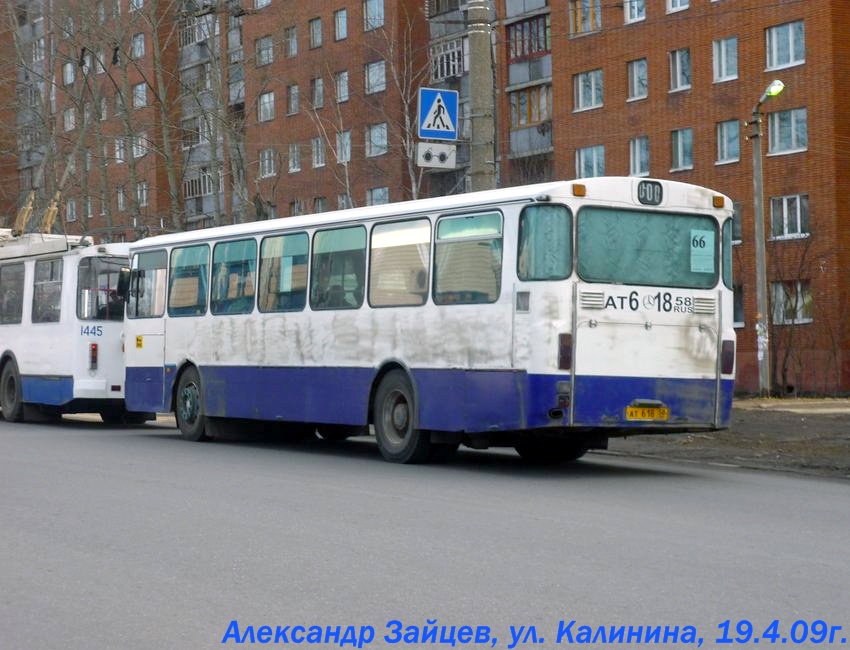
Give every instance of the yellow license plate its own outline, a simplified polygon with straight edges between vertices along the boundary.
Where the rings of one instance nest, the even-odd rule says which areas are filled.
[[[670,409],[666,407],[639,407],[631,406],[626,408],[626,419],[630,421],[665,421],[669,420],[670,413]]]

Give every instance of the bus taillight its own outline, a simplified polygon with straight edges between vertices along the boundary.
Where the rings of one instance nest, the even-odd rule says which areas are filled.
[[[735,351],[735,342],[730,340],[723,340],[721,348],[721,374],[730,374],[734,371]]]
[[[89,370],[96,370],[98,365],[98,343],[90,343],[89,350],[89,363],[90,361]]]
[[[571,334],[559,334],[559,345],[558,368],[562,370],[570,370],[572,361],[572,338]]]

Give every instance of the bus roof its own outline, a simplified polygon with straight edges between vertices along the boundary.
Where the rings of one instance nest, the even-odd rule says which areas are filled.
[[[94,246],[91,237],[47,233],[26,233],[16,236],[10,228],[0,228],[0,260],[18,259],[71,252],[84,255],[92,254],[128,255],[129,245],[124,243],[116,243]]]

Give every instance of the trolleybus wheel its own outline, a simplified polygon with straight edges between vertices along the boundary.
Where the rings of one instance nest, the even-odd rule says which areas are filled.
[[[0,376],[0,408],[2,408],[2,415],[5,420],[11,422],[19,422],[23,420],[23,406],[20,376],[15,362],[10,359],[5,365]]]
[[[203,405],[200,378],[197,369],[193,367],[189,367],[182,373],[178,384],[175,402],[175,414],[177,423],[183,438],[192,441],[203,441],[211,439],[206,430],[206,418]]]
[[[514,448],[524,460],[537,464],[545,464],[550,465],[575,461],[584,455],[589,449],[588,443],[583,440],[572,440],[530,439],[518,443]]]
[[[379,449],[383,457],[390,462],[413,463],[427,461],[430,450],[430,432],[416,429],[414,425],[416,410],[415,397],[409,380],[403,371],[393,369],[382,379],[375,394],[373,409],[375,433]]]

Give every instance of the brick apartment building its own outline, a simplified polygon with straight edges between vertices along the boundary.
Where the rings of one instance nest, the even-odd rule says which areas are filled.
[[[0,186],[15,186],[18,206],[35,185],[42,206],[71,166],[63,190],[63,217],[67,231],[112,238],[279,216],[467,190],[470,128],[469,54],[465,5],[459,0],[344,0],[301,4],[276,0],[188,0],[168,11],[152,0],[54,1],[49,17],[42,2],[11,2],[17,8],[14,55],[9,54],[10,38],[2,45],[5,74],[17,60],[17,168],[0,167]],[[850,392],[850,237],[840,223],[850,184],[850,121],[839,109],[850,71],[850,15],[843,0],[580,0],[492,0],[497,175],[501,185],[604,174],[654,176],[702,184],[730,195],[736,204],[735,282],[739,388],[757,389],[755,264],[752,147],[745,124],[768,83],[779,77],[787,88],[762,104],[764,188],[773,383],[782,390]],[[420,86],[448,87],[460,91],[461,113],[457,169],[423,172],[415,167],[415,89]]]

